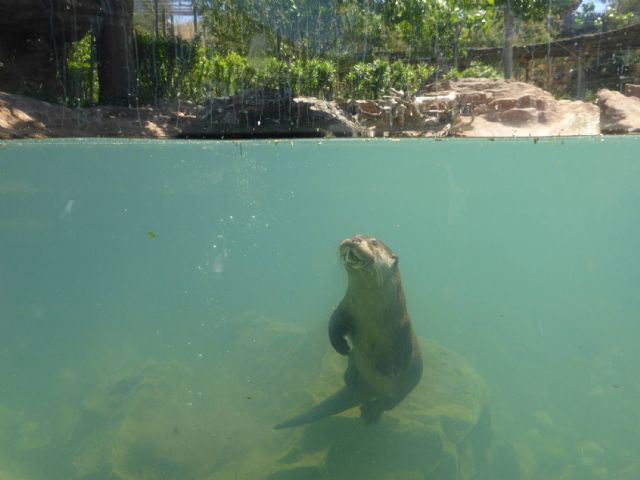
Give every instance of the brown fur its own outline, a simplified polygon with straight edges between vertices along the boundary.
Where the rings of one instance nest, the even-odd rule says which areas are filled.
[[[358,235],[343,241],[340,245],[340,255],[348,274],[348,286],[344,297],[332,315],[329,324],[329,335],[332,346],[341,354],[349,357],[348,366],[344,375],[345,387],[338,392],[299,416],[277,425],[277,429],[303,425],[357,406],[361,408],[361,417],[367,423],[377,422],[383,411],[392,409],[419,383],[422,373],[422,357],[407,310],[398,264],[398,257],[382,242],[374,238]]]
[[[343,240],[340,246],[340,254],[348,274],[348,286],[344,297],[332,315],[329,326],[329,335],[332,344],[338,353],[349,356],[349,365],[345,374],[345,382],[363,391],[370,392],[369,399],[361,405],[363,419],[368,422],[376,422],[383,410],[389,410],[399,403],[419,382],[422,372],[422,357],[411,323],[407,308],[398,265],[398,257],[382,242],[374,238],[359,235]]]

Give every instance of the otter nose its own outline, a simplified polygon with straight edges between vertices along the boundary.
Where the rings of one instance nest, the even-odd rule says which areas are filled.
[[[359,235],[353,238],[353,242],[354,244],[358,244],[362,242],[363,238]]]

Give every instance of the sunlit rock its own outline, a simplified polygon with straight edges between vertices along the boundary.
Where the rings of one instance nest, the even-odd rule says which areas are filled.
[[[432,86],[427,93],[441,97],[452,93],[456,93],[458,114],[453,116],[452,133],[459,136],[474,137],[524,137],[579,135],[595,135],[600,133],[598,108],[590,103],[579,101],[557,100],[548,92],[528,83],[495,79],[482,79],[467,78],[456,80],[449,80]]]
[[[505,137],[529,137],[600,134],[601,114],[598,106],[582,101],[556,100],[550,93],[527,83],[492,79],[463,79],[440,83],[412,97],[396,90],[378,100],[351,99],[322,100],[311,97],[295,97],[289,92],[266,88],[242,91],[231,97],[211,98],[202,106],[174,99],[161,100],[156,107],[144,106],[129,108],[110,106],[70,109],[25,97],[0,92],[0,139],[14,138],[66,137],[231,138],[392,136],[409,137],[432,136]],[[634,109],[633,98],[620,95],[626,103],[624,108],[601,101],[603,133],[635,131],[638,127],[638,115]]]

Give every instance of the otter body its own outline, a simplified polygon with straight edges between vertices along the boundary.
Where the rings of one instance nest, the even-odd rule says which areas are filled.
[[[348,274],[348,286],[344,297],[332,315],[329,324],[329,336],[331,344],[338,353],[348,356],[348,366],[344,375],[345,387],[307,412],[275,427],[286,428],[306,424],[360,405],[361,417],[367,423],[377,422],[383,411],[392,409],[419,383],[422,373],[422,357],[407,310],[398,264],[398,257],[384,244],[375,238],[358,235],[342,241],[339,248],[341,259]]]

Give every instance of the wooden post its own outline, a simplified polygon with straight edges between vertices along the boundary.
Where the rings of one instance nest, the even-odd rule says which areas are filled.
[[[550,92],[553,71],[552,67],[551,46],[551,16],[549,13],[547,16],[547,33],[548,37],[547,44],[547,54],[546,58],[547,62],[547,72],[545,89]]]
[[[166,37],[167,35],[167,31],[166,26],[167,28],[166,9],[164,5],[163,4],[162,11],[162,23],[163,37],[167,38]]]
[[[577,84],[576,87],[576,98],[583,98],[585,89],[584,84],[584,64],[582,44],[579,43],[577,46],[576,55]]]
[[[504,71],[504,79],[511,79],[513,74],[513,47],[514,25],[514,17],[511,5],[511,0],[507,0],[507,3],[505,7],[504,20],[504,49],[503,53]]]
[[[94,84],[95,66],[96,44],[96,38],[97,20],[92,21],[92,27],[90,31],[90,54],[89,58],[90,62],[89,69],[89,100],[88,105],[94,105]]]
[[[159,24],[158,7],[158,0],[154,0],[154,29],[155,39],[158,40],[159,36],[159,27],[158,22]]]
[[[197,10],[196,1],[194,0],[192,0],[193,4],[193,22],[194,32],[194,36],[198,33],[198,29]]]
[[[100,34],[97,40],[97,50],[99,89],[99,100],[101,104],[110,104],[131,105],[135,93],[136,77],[136,65],[134,53],[133,0],[104,0],[108,8],[105,8],[105,13]]]
[[[158,16],[158,0],[154,0],[154,27],[155,41],[152,47],[152,60],[153,76],[154,106],[157,106],[158,94],[158,76],[157,59],[157,55],[156,50],[159,37]]]

